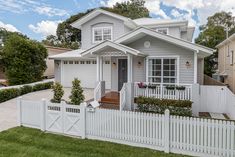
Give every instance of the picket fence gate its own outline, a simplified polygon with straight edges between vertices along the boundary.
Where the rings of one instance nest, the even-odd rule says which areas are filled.
[[[172,116],[167,109],[164,114],[157,114],[136,112],[126,111],[112,110],[97,108],[93,109],[85,106],[85,104],[81,104],[80,106],[68,105],[64,103],[58,104],[52,104],[44,100],[42,101],[27,101],[18,99],[19,115],[19,125],[41,129],[42,130],[76,136],[81,136],[82,138],[95,139],[113,142],[135,146],[149,148],[162,151],[196,156],[214,156],[235,157],[235,125],[234,121],[217,120],[177,116]]]

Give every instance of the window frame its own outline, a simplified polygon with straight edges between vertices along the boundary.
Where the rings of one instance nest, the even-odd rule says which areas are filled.
[[[158,33],[165,34],[158,31],[160,30],[166,30],[167,33],[164,35],[169,35],[169,28],[158,28],[156,30]]]
[[[234,51],[232,50],[230,51],[229,62],[232,67],[234,60],[233,62],[234,58]]]
[[[110,29],[110,33],[111,37],[110,41],[114,40],[113,39],[113,27],[111,26],[107,26],[103,27],[93,27],[92,30],[92,41],[94,44],[99,43],[104,41],[104,29]],[[95,41],[95,32],[96,30],[100,30],[101,28],[101,34],[102,40],[100,41]]]
[[[149,65],[150,67],[149,63],[150,64],[149,60],[152,59],[161,59],[161,74],[160,79],[161,77],[161,82],[159,83],[152,82],[152,83],[157,84],[164,84],[169,85],[174,84],[172,85],[177,84],[179,84],[179,78],[180,80],[179,75],[180,71],[179,62],[180,57],[178,56],[150,56],[146,58],[146,82],[149,83],[150,83],[149,78],[152,76],[149,76]],[[176,67],[175,71],[176,73],[176,78],[175,76],[176,80],[175,83],[164,83],[163,81],[164,77],[163,72],[164,74],[163,69],[164,64],[163,61],[165,59],[175,59],[176,61],[175,63]]]

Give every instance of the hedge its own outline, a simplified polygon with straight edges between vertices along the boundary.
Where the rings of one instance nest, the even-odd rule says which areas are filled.
[[[190,116],[192,116],[192,110],[191,105],[192,107],[192,102],[188,100],[177,100],[165,99],[161,99],[146,97],[139,97],[135,99],[135,101],[136,103],[139,111],[142,112],[156,113],[163,114],[166,109],[169,109],[171,115]]]
[[[4,89],[0,90],[0,103],[4,102],[6,101],[17,97],[34,91],[38,91],[48,89],[52,88],[50,87],[55,83],[53,82],[48,82],[46,83],[40,83],[32,86],[30,85],[26,85],[19,88]]]

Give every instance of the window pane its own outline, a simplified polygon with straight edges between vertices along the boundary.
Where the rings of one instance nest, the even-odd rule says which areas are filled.
[[[163,71],[163,76],[170,76],[170,72],[168,71]]]
[[[175,76],[175,71],[171,71],[170,74],[170,76]]]
[[[175,65],[171,65],[171,70],[175,70]]]
[[[175,64],[175,59],[171,59],[170,63],[173,64]]]
[[[106,35],[111,35],[111,29],[109,28],[104,28],[103,30],[103,34]]]
[[[170,83],[176,83],[176,79],[175,78],[171,78],[170,81]]]
[[[100,29],[96,29],[95,31],[95,35],[101,36],[102,34],[102,30]]]
[[[163,70],[170,70],[170,66],[168,65],[164,65],[163,68]]]
[[[170,60],[168,59],[164,59],[163,62],[165,64],[169,64],[170,62]]]
[[[170,78],[163,78],[163,83],[170,83]]]
[[[111,35],[104,35],[104,40],[111,40]]]

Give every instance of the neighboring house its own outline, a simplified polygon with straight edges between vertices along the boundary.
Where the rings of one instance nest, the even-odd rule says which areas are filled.
[[[45,72],[44,73],[44,77],[50,78],[54,77],[54,62],[53,60],[49,60],[48,58],[51,56],[56,55],[69,51],[71,51],[71,49],[65,48],[56,47],[44,45],[46,48],[48,53],[48,57],[46,60],[47,68]]]
[[[142,18],[134,20],[106,11],[97,9],[80,19],[72,23],[73,28],[81,29],[82,34],[81,49],[76,50],[50,57],[55,60],[55,79],[60,82],[66,87],[71,87],[71,83],[74,78],[80,79],[83,87],[88,88],[96,88],[95,83],[104,80],[106,84],[106,89],[110,89],[113,91],[120,91],[124,82],[145,82],[163,84],[192,84],[196,83],[203,84],[203,79],[204,57],[211,55],[213,51],[212,49],[192,43],[194,28],[188,26],[188,21],[162,20],[151,18]]]
[[[228,85],[231,90],[235,93],[235,64],[234,66],[235,57],[234,53],[235,49],[235,34],[233,34],[227,39],[222,42],[215,47],[218,48],[218,71],[216,75],[220,78],[217,78],[222,82]]]

